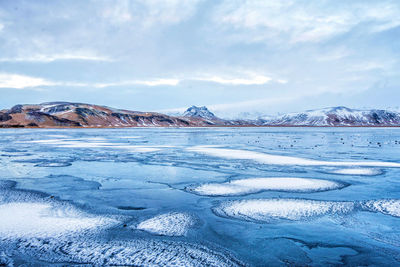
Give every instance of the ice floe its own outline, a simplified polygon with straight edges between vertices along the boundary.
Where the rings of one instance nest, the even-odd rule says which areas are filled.
[[[253,160],[263,164],[280,165],[291,165],[314,166],[359,166],[382,167],[400,167],[400,163],[392,162],[368,161],[351,161],[347,162],[335,161],[325,161],[315,160],[297,157],[277,155],[245,150],[231,149],[221,148],[210,146],[196,146],[186,149],[189,151],[195,152],[217,157],[221,157],[230,159]]]
[[[396,217],[400,217],[400,199],[383,199],[379,200],[372,200],[362,203],[362,208],[368,211],[377,212],[378,212]]]
[[[302,220],[330,214],[344,214],[353,211],[355,206],[353,202],[343,202],[327,201],[298,199],[251,199],[249,200],[242,200],[226,201],[213,208],[213,210],[218,216],[261,222],[273,222],[280,219],[289,220]]]
[[[190,227],[194,226],[195,222],[193,216],[185,213],[171,212],[170,213],[162,214],[143,221],[137,225],[137,229],[146,231],[155,234],[169,236],[185,236]]]
[[[345,169],[339,169],[331,171],[331,173],[335,174],[346,175],[361,175],[372,176],[382,174],[382,172],[380,169],[366,168],[349,168]]]
[[[333,181],[318,179],[287,177],[273,177],[269,178],[254,178],[234,180],[223,183],[209,183],[186,188],[187,191],[195,193],[195,194],[211,196],[226,196],[243,195],[261,192],[262,191],[275,191],[298,192],[312,192],[332,190],[342,188],[346,185],[344,184]]]

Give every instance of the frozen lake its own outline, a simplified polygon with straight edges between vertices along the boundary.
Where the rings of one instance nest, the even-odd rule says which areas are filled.
[[[255,266],[313,266],[346,265],[399,266],[400,262],[400,129],[392,128],[224,128],[134,129],[0,129],[0,265],[20,265],[28,263],[39,266],[83,264],[102,265]]]

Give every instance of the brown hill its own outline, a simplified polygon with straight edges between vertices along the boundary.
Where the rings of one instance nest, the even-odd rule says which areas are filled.
[[[154,112],[144,112],[121,110],[102,106],[79,103],[59,102],[46,103],[34,105],[17,105],[8,110],[4,110],[0,111],[0,127],[39,127],[43,128],[52,127],[147,127],[174,127],[209,126],[214,124],[208,120],[200,118],[180,117],[176,117]]]

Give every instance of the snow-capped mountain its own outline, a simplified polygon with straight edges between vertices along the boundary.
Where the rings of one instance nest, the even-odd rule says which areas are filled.
[[[341,106],[339,107],[335,107],[308,111],[297,113],[291,113],[274,117],[263,117],[259,119],[259,124],[262,125],[285,126],[400,126],[400,113],[393,111],[372,109],[370,110],[362,110],[352,109]]]
[[[277,116],[264,116],[257,119],[241,119],[231,120],[218,118],[204,106],[200,107],[193,106],[187,109],[182,116],[171,116],[160,113],[123,110],[103,106],[80,103],[60,102],[51,102],[49,103],[27,105],[16,105],[10,109],[0,110],[0,127],[40,127],[44,128],[55,127],[94,127],[98,128],[109,127],[193,127],[216,126],[304,126],[400,126],[400,112],[397,111],[381,110],[374,109],[370,110],[361,110],[351,109],[344,107],[337,107],[315,110],[311,110],[299,113],[293,113]]]
[[[188,108],[183,114],[184,117],[199,118],[201,118],[209,120],[213,120],[218,119],[213,113],[209,111],[207,107],[204,106],[200,107],[194,106],[192,106]]]

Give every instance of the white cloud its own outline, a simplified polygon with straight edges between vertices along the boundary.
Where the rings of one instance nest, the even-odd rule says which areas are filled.
[[[281,84],[285,84],[289,82],[288,81],[283,79],[278,79],[277,82]]]
[[[53,86],[83,87],[90,87],[101,88],[119,86],[139,85],[152,86],[158,86],[163,85],[172,86],[176,86],[181,81],[178,79],[161,79],[139,80],[122,81],[113,83],[89,83],[57,81],[51,81],[43,78],[27,76],[18,74],[0,73],[0,88],[9,88],[20,89],[40,87]]]
[[[56,84],[52,82],[45,79],[16,74],[14,74],[0,73],[0,88],[11,88],[20,89],[36,87],[43,86],[49,86],[54,85]]]
[[[177,79],[155,79],[153,80],[138,80],[124,81],[112,83],[96,83],[92,85],[95,87],[100,88],[118,86],[137,85],[155,86],[166,85],[171,86],[175,86],[179,84],[181,80]]]
[[[231,77],[211,76],[207,76],[196,78],[193,79],[195,80],[213,82],[221,84],[232,85],[260,85],[265,84],[271,81],[272,80],[270,77],[262,75],[253,74],[248,77],[244,78]]]
[[[129,10],[129,1],[127,0],[121,0],[117,1],[113,1],[112,5],[104,7],[103,14],[102,14],[104,18],[108,19],[117,24],[125,23],[130,21],[132,20],[132,16]]]
[[[245,0],[241,1],[225,1],[219,6],[214,15],[214,21],[224,29],[235,30],[242,30],[247,41],[274,40],[288,41],[292,43],[309,42],[320,42],[350,31],[355,27],[361,24],[366,24],[365,30],[371,32],[383,31],[395,27],[400,26],[400,7],[399,2],[378,1],[367,5],[362,2],[353,1],[336,3],[336,1],[305,1],[298,0],[278,1],[270,0],[258,1]]]
[[[299,98],[299,96],[293,95],[289,96],[279,97],[271,97],[253,100],[243,101],[223,104],[219,104],[207,106],[212,110],[218,112],[226,111],[231,110],[248,110],[248,108],[260,107],[264,107],[267,105],[274,105],[287,103]]]
[[[192,16],[196,9],[196,5],[201,0],[139,0],[135,1],[121,0],[110,2],[104,1],[104,6],[102,12],[102,17],[115,24],[126,24],[128,23],[148,27],[163,24],[173,24],[178,23]]]
[[[315,60],[320,61],[318,62],[335,61],[344,58],[345,58],[351,55],[351,53],[349,49],[344,47],[339,47],[337,48],[331,48],[328,50],[323,51],[323,54],[320,54],[315,56]]]
[[[147,23],[152,24],[160,22],[163,23],[167,23],[171,24],[178,23],[192,16],[196,9],[197,3],[201,1],[197,0],[142,0],[142,2],[148,11],[147,16]]]
[[[183,81],[201,81],[233,86],[246,85],[261,85],[266,84],[272,81],[281,84],[285,84],[289,81],[282,79],[274,79],[265,75],[253,72],[246,71],[235,75],[212,75],[208,74],[192,75],[194,76],[189,75],[179,78],[155,78],[131,80],[123,80],[115,82],[80,82],[58,81],[53,81],[42,78],[15,74],[5,74],[7,73],[0,74],[0,88],[17,88],[15,89],[29,88],[41,86],[57,86],[80,87],[89,87],[100,88],[135,85],[154,86],[176,86]]]
[[[240,69],[228,68],[223,71],[223,73],[216,74],[206,73],[198,73],[191,76],[187,75],[183,80],[191,80],[198,81],[211,82],[226,85],[231,85],[235,86],[242,85],[263,85],[272,82],[283,84],[287,83],[288,81],[284,79],[273,77],[276,75],[268,75],[260,71],[251,70],[247,69]]]
[[[57,61],[58,60],[74,60],[95,61],[111,61],[113,60],[109,58],[104,56],[100,56],[88,54],[47,54],[49,55],[41,54],[36,54],[38,55],[22,56],[13,57],[5,58],[0,58],[0,62],[44,62],[44,63]]]
[[[386,71],[393,69],[393,67],[397,62],[394,60],[378,60],[380,61],[374,60],[364,60],[363,62],[353,63],[345,69],[351,72],[362,72],[375,71],[379,70]]]

